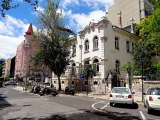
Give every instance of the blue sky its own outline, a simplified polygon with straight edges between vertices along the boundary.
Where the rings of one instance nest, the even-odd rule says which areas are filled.
[[[32,6],[27,3],[23,2],[23,0],[13,0],[15,4],[18,3],[21,5],[18,8],[9,10],[10,11],[5,11],[7,17],[3,18],[0,15],[0,58],[4,58],[6,59],[10,57],[13,57],[16,53],[17,46],[24,40],[24,35],[27,30],[30,23],[32,23],[35,29],[36,27],[34,23],[36,21],[37,17],[37,12],[35,11],[34,10]],[[59,0],[59,7],[62,11],[65,16],[65,24],[72,30],[76,33],[82,28],[83,28],[88,24],[90,20],[95,19],[93,20],[98,20],[103,16],[104,16],[106,11],[108,11],[108,7],[113,5],[113,0]],[[39,0],[39,4],[38,11],[43,11],[45,10],[46,0]]]

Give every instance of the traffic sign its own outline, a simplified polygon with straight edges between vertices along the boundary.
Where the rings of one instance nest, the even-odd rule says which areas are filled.
[[[82,74],[80,74],[80,78],[82,78],[83,80],[84,76],[83,74]]]

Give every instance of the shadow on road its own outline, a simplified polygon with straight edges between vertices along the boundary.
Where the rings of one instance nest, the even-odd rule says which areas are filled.
[[[134,103],[134,106],[127,104],[115,104],[114,107],[122,108],[131,109],[138,109],[139,107],[140,106],[136,103]]]
[[[99,112],[99,111],[83,110],[79,110],[84,112],[79,112],[70,114],[66,114],[56,115],[54,114],[48,117],[44,118],[40,118],[37,120],[140,120],[142,119],[136,116],[131,115],[127,113],[109,112],[111,111]],[[21,118],[21,120],[34,120],[38,118],[36,118]],[[19,118],[15,119],[13,120],[19,120]]]
[[[0,110],[6,107],[8,107],[13,106],[4,99],[8,97],[2,96],[4,94],[0,94]]]
[[[160,111],[156,110],[152,110],[151,115],[158,116],[160,116]]]

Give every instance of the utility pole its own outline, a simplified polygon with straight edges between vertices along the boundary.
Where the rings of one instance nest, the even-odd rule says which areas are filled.
[[[142,103],[143,101],[143,61],[142,63]]]

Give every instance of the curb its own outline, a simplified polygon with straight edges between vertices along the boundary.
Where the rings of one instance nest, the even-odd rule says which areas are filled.
[[[98,94],[91,94],[87,96],[86,94],[76,94],[73,96],[85,97],[97,99],[103,100],[109,100],[107,95],[105,95],[106,97],[106,99],[104,98],[96,97],[93,95],[97,95],[102,96],[104,95]],[[14,89],[20,91],[25,92],[29,92],[29,90],[25,91],[24,90],[24,88],[19,86],[16,87],[12,89]],[[135,103],[143,105],[143,102],[138,100],[134,101]],[[65,94],[60,94],[57,96],[68,96]],[[91,96],[90,97],[90,95],[91,95]]]

